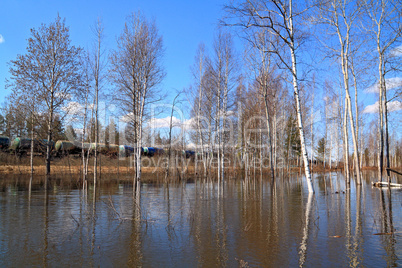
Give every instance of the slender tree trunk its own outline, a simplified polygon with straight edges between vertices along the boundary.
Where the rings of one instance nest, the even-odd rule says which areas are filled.
[[[98,120],[98,113],[97,108],[98,110],[98,104],[97,106],[98,100],[97,95],[96,93],[95,116],[95,135],[94,154],[94,184],[97,184],[97,176],[98,158]]]
[[[355,74],[353,61],[352,60],[351,69],[354,82],[355,94],[355,102],[356,126],[356,141],[358,145],[359,143],[359,115],[358,98],[357,79]],[[361,167],[361,161],[359,161],[358,164],[359,167]],[[362,152],[363,150],[362,146],[361,145],[360,148]],[[361,154],[359,157],[360,157],[358,160],[362,159],[361,158]]]
[[[29,189],[31,190],[32,183],[34,170],[33,166],[33,162],[34,146],[34,116],[32,111],[31,126],[31,144],[30,153],[31,151],[30,160],[30,164],[31,172],[29,184]]]
[[[314,90],[313,88],[312,101],[312,105],[311,110],[312,108],[311,115],[311,119],[310,117],[311,123],[310,121],[311,141],[311,146],[310,144],[311,152],[311,160],[310,158],[311,166],[311,172],[313,172],[313,168],[314,150]]]
[[[348,187],[350,183],[350,179],[349,160],[349,146],[348,127],[348,123],[347,119],[348,115],[347,111],[348,109],[348,103],[345,98],[345,105],[344,120],[343,124],[344,136],[344,157],[345,161],[344,166],[346,176],[346,180],[347,186]]]
[[[348,102],[348,108],[350,120],[350,123],[352,127],[352,134],[354,149],[354,164],[357,180],[357,184],[361,184],[361,178],[360,167],[359,162],[360,164],[359,157],[358,142],[355,130],[353,117],[351,105],[351,100],[349,95]]]
[[[50,171],[51,159],[51,146],[52,134],[53,116],[53,108],[51,108],[50,113],[48,124],[48,130],[46,152],[46,180],[48,180],[50,175],[51,169]]]
[[[203,171],[203,175],[206,176],[207,172],[207,166],[205,157],[204,152],[203,136],[202,135],[200,118],[201,114],[201,110],[202,106],[201,105],[203,98],[203,54],[200,55],[199,70],[199,80],[200,78],[199,84],[198,109],[197,114],[198,112],[197,121],[197,127],[199,138],[200,145],[201,149],[201,157],[203,164],[204,168]],[[171,136],[171,129],[170,131],[170,138]]]
[[[352,135],[353,144],[354,148],[354,162],[355,170],[357,178],[357,184],[361,184],[360,172],[359,159],[359,154],[357,138],[355,128],[351,104],[351,99],[349,91],[349,72],[348,57],[349,39],[345,42],[347,43],[345,48],[345,44],[342,44],[341,56],[342,62],[342,71],[344,80],[344,84],[346,96],[347,109],[349,116],[350,123]]]
[[[218,182],[222,181],[221,180],[221,133],[222,135],[221,128],[221,70],[218,70],[217,87],[218,87],[217,98],[217,110],[215,131],[216,131],[218,142],[217,140],[218,148],[218,153],[217,157],[218,163]],[[221,65],[221,58],[219,54],[219,68]]]
[[[383,124],[384,121],[383,116],[383,92],[382,87],[381,85],[382,81],[380,81],[379,104],[379,142],[378,146],[379,150],[378,157],[378,181],[382,181],[383,166],[384,144]],[[380,65],[380,73],[382,73],[382,68]],[[381,77],[380,80],[382,79]]]
[[[274,170],[276,173],[277,169],[277,158],[278,154],[277,143],[277,112],[276,105],[274,105],[274,113],[273,124],[274,122],[273,131],[273,143],[271,144],[273,148],[273,152],[274,166]]]
[[[274,181],[275,177],[275,174],[273,158],[273,153],[272,138],[270,126],[270,116],[268,108],[268,102],[267,89],[264,81],[264,101],[266,120],[268,135],[268,143],[270,155],[270,161],[271,177]],[[264,80],[265,82],[265,77]]]
[[[225,70],[224,83],[223,94],[222,121],[222,130],[221,134],[222,138],[221,144],[222,142],[221,161],[221,175],[222,183],[224,182],[225,178],[225,152],[226,148],[225,145],[227,141],[226,136],[226,119],[227,107],[229,87],[229,62],[227,48],[227,44],[225,44]]]
[[[390,161],[389,142],[388,123],[388,110],[387,106],[386,89],[384,92],[384,118],[385,136],[386,158],[386,170],[388,183],[391,183],[390,168]],[[391,184],[387,185],[390,186],[390,185]]]
[[[83,121],[83,126],[81,143],[81,147],[82,165],[83,169],[82,170],[83,190],[85,190],[87,186],[87,168],[85,158],[85,149],[84,142],[85,144],[86,127],[88,103],[89,86],[87,86],[87,90],[85,96],[84,116]],[[91,148],[87,148],[88,150]]]
[[[179,94],[177,94],[173,101],[171,112],[169,128],[169,144],[168,157],[168,161],[167,165],[166,172],[165,180],[167,180],[169,176],[170,164],[171,159],[171,155],[172,145],[171,147],[172,139],[172,133],[173,123],[172,121],[175,104],[175,102]]]
[[[295,46],[293,38],[294,38],[292,11],[292,0],[290,0],[290,13],[291,15],[289,19],[289,28],[291,36],[290,44],[290,48],[292,63],[292,70],[293,82],[294,94],[296,102],[297,115],[299,132],[302,152],[303,159],[306,179],[309,192],[312,193],[314,192],[310,170],[307,152],[305,142],[305,137],[303,128],[303,124],[301,110],[298,82],[297,70],[296,63]]]
[[[381,158],[379,162],[380,163],[379,172],[379,176],[381,176],[381,182],[382,180],[383,166],[384,166],[383,162],[384,156],[384,137],[385,139],[385,154],[387,181],[390,182],[390,174],[389,167],[390,169],[389,149],[389,145],[388,122],[388,114],[387,99],[386,90],[387,92],[385,81],[384,59],[380,49],[378,46],[379,56],[379,62],[380,84],[380,99],[379,103],[380,109],[379,108],[380,118],[380,152]],[[384,127],[385,129],[385,136],[384,133]]]

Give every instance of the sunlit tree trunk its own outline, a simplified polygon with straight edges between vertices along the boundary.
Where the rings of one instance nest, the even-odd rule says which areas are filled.
[[[277,56],[279,60],[291,74],[296,105],[298,129],[299,133],[306,180],[309,192],[314,192],[305,142],[299,92],[299,80],[297,72],[296,49],[299,44],[295,34],[294,24],[293,20],[298,17],[293,12],[293,4],[292,0],[282,2],[274,1],[252,1],[248,0],[238,5],[232,4],[226,7],[226,10],[233,15],[237,16],[238,21],[232,24],[227,24],[233,26],[241,26],[247,29],[253,29],[258,28],[265,29],[278,38],[273,44],[275,49],[272,49],[266,52]],[[283,54],[282,46],[287,48],[287,55]],[[302,26],[298,23],[301,27],[296,30],[302,30]],[[229,20],[234,17],[230,16]],[[287,59],[291,59],[289,63]]]
[[[166,172],[165,181],[169,178],[170,166],[172,151],[172,138],[173,120],[173,116],[176,99],[179,97],[180,93],[176,95],[173,101],[172,106],[170,119],[169,128],[169,138],[168,142],[169,144],[168,155],[168,159],[167,163]]]
[[[349,61],[350,45],[351,43],[350,38],[350,34],[355,13],[348,18],[346,12],[345,7],[339,3],[339,6],[334,8],[334,26],[336,29],[341,47],[340,52],[341,65],[342,69],[344,87],[345,91],[345,104],[347,108],[350,124],[354,149],[354,157],[357,181],[358,184],[361,184],[360,172],[359,157],[358,145],[353,116],[351,103],[351,99],[349,91]],[[341,17],[346,28],[346,33],[341,33],[341,27],[338,16],[342,16]],[[342,15],[338,14],[339,10],[339,8]],[[346,20],[350,18],[350,22]]]
[[[310,158],[311,164],[311,172],[313,171],[313,167],[314,153],[314,90],[313,88],[312,100],[311,115],[310,122],[311,140],[310,148],[311,150],[311,160]]]
[[[303,124],[301,111],[300,102],[298,83],[296,59],[294,39],[293,23],[292,10],[292,0],[290,0],[289,3],[290,12],[289,16],[289,20],[290,42],[289,46],[291,54],[292,64],[292,74],[294,93],[296,104],[297,115],[300,140],[304,165],[305,174],[308,188],[309,192],[314,192],[310,170],[307,152],[306,148],[305,137],[303,128]]]
[[[382,179],[384,155],[384,127],[385,129],[385,151],[387,173],[388,181],[390,181],[389,171],[388,169],[390,164],[389,155],[388,115],[387,98],[387,90],[385,80],[385,75],[388,71],[384,63],[395,55],[389,51],[393,48],[393,46],[399,42],[402,35],[400,4],[399,2],[382,0],[380,1],[372,1],[368,0],[363,2],[366,13],[372,24],[367,27],[367,32],[372,35],[377,48],[378,58],[379,80],[378,84],[379,90],[379,142],[378,165],[378,178],[380,182]]]
[[[203,87],[204,65],[204,47],[200,45],[199,52],[199,61],[198,65],[199,77],[198,94],[199,92],[198,99],[197,120],[197,127],[201,152],[201,157],[203,164],[203,173],[205,177],[207,173],[207,166],[206,159],[204,151],[203,134],[201,130],[201,115],[203,95]]]
[[[84,98],[85,98],[84,109],[83,120],[83,124],[81,142],[81,147],[82,167],[82,172],[83,190],[85,190],[87,186],[87,163],[85,157],[85,149],[90,150],[90,146],[87,147],[89,148],[85,148],[85,141],[87,122],[88,101],[89,95],[89,90],[90,90],[88,73],[86,71],[86,92]],[[89,158],[89,156],[86,157]]]
[[[99,95],[101,79],[101,68],[102,70],[101,61],[101,54],[102,48],[103,32],[104,28],[100,19],[98,19],[94,32],[96,36],[96,50],[93,56],[92,69],[92,74],[94,78],[95,102],[94,112],[95,116],[95,133],[94,156],[94,184],[97,184],[98,174],[98,154],[99,132],[99,119],[98,115],[99,103]]]
[[[264,105],[266,118],[266,122],[268,134],[268,144],[270,156],[270,160],[271,178],[274,179],[275,177],[274,163],[273,146],[272,137],[270,125],[270,117],[268,100],[267,87],[264,82],[265,89],[264,87],[263,91]],[[267,79],[263,78],[264,81]]]
[[[34,146],[34,114],[33,116],[34,112],[33,110],[31,117],[31,141],[30,160],[31,176],[30,174],[29,189],[31,190],[32,183],[34,170],[33,166],[33,162]]]
[[[348,124],[347,119],[348,115],[347,111],[348,107],[347,108],[348,104],[346,100],[345,101],[345,108],[343,125],[344,141],[344,167],[346,178],[347,187],[349,187],[350,181],[349,159],[349,145],[348,128]]]
[[[142,125],[144,118],[146,104],[151,100],[155,101],[161,97],[160,91],[156,96],[155,90],[165,77],[165,73],[160,62],[163,55],[163,45],[161,36],[160,36],[154,22],[149,22],[139,13],[134,13],[127,17],[126,23],[123,32],[118,40],[118,50],[113,52],[111,56],[112,69],[111,70],[111,79],[117,87],[116,98],[121,105],[120,108],[128,118],[129,124],[132,128],[134,139],[134,158],[135,172],[133,178],[134,189],[133,194],[140,193],[141,165]]]

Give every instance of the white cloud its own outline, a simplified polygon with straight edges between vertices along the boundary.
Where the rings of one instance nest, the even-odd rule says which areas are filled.
[[[84,108],[80,103],[72,101],[62,108],[63,111],[67,113],[67,115],[65,119],[66,124],[70,124],[79,123],[84,113]]]
[[[369,105],[364,108],[363,113],[378,113],[378,109],[379,105],[378,104],[378,100],[375,104]]]
[[[170,126],[170,117],[166,117],[164,118],[153,118],[148,121],[147,125],[148,125],[153,128],[169,128]],[[172,119],[172,126],[175,127],[180,126],[181,124],[181,120],[173,116]]]
[[[402,110],[402,102],[398,101],[391,101],[393,102],[389,102],[387,106],[388,106],[388,110],[389,112],[393,112],[397,111]],[[377,100],[377,102],[371,105],[366,106],[364,110],[363,109],[363,113],[378,113],[379,109],[379,103]]]
[[[397,57],[402,56],[402,45],[399,46],[391,50],[390,54],[392,55],[390,56]]]
[[[152,128],[169,128],[170,126],[170,116],[163,118],[154,118],[150,119],[147,123],[148,126]],[[182,121],[178,118],[173,116],[172,119],[172,126],[175,127],[182,127],[186,130],[191,129],[194,120],[192,119]]]
[[[134,117],[133,113],[128,113],[130,114],[127,114],[121,117],[120,120],[122,122],[127,123],[133,120]]]
[[[389,112],[392,112],[402,110],[402,102],[398,101],[393,101],[389,103],[388,104],[388,108]]]
[[[192,142],[188,144],[187,143],[186,148],[191,149],[197,149],[197,145]]]
[[[402,86],[402,78],[400,77],[393,77],[395,78],[390,78],[386,79],[386,83],[387,91],[390,90],[397,88]],[[377,83],[368,88],[364,90],[367,93],[379,93],[379,84],[377,81]]]
[[[78,116],[82,114],[83,112],[83,106],[77,102],[70,102],[66,105],[68,106],[63,107],[63,110],[69,114],[72,115],[76,115]]]
[[[183,124],[184,129],[187,130],[193,129],[193,127],[195,124],[194,120],[195,120],[194,118],[190,118],[190,119],[184,121]]]
[[[4,37],[0,34],[0,44],[5,42],[5,41]]]

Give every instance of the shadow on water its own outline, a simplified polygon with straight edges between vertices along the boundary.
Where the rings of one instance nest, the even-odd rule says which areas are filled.
[[[106,180],[98,186],[90,185],[83,190],[80,184],[73,180],[60,178],[50,180],[46,188],[41,180],[33,181],[31,191],[26,177],[0,181],[0,263],[0,267],[49,266],[114,266],[191,267],[196,266],[211,267],[222,266],[237,267],[286,267],[307,266],[344,267],[373,266],[380,267],[401,266],[402,249],[402,190],[371,188],[370,175],[364,174],[363,185],[347,185],[341,173],[314,174],[315,195],[309,194],[303,178],[297,175],[277,178],[275,182],[262,178],[226,180],[223,184],[206,178],[187,182],[165,183],[142,183],[138,193],[134,194],[132,184],[126,181]]]

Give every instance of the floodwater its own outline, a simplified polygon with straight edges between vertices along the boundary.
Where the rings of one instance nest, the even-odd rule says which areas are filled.
[[[25,186],[13,183],[0,188],[0,267],[24,267],[28,266],[71,267],[138,267],[298,267],[387,267],[402,266],[402,190],[372,188],[370,182],[375,174],[365,174],[363,186],[351,185],[350,189],[346,189],[342,174],[332,173],[319,175],[315,174],[313,180],[316,193],[310,196],[303,177],[295,175],[285,178],[278,178],[275,184],[266,179],[228,180],[222,185],[215,182],[201,181],[170,184],[142,184],[140,201],[133,197],[132,185],[115,183],[100,186],[94,191],[92,186],[87,191],[55,183],[47,190],[38,184],[30,193]]]

